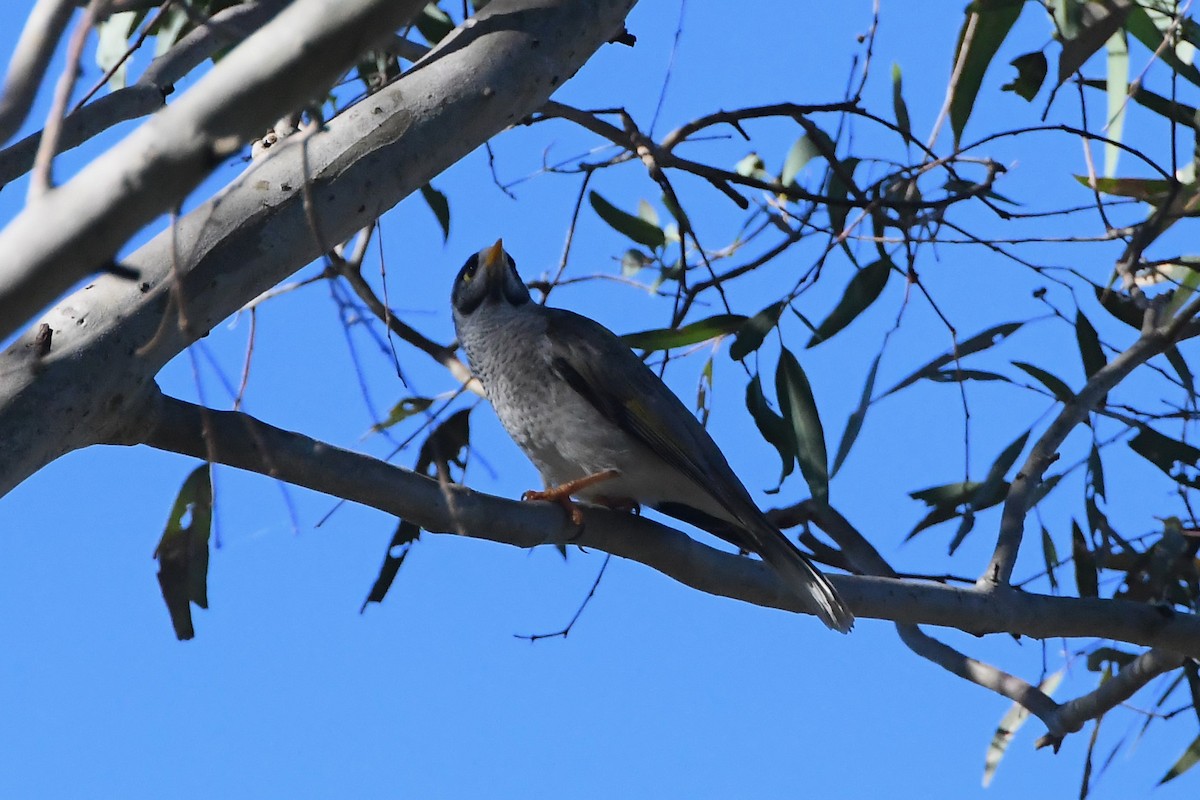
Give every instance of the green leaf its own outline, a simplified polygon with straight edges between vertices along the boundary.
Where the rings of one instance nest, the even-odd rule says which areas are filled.
[[[1013,365],[1025,372],[1038,381],[1059,401],[1065,403],[1069,402],[1073,399],[1074,394],[1065,382],[1047,371],[1026,362],[1012,361]]]
[[[1157,785],[1161,785],[1178,777],[1186,772],[1200,762],[1200,736],[1198,736],[1189,746],[1185,752],[1163,777]]]
[[[445,194],[436,189],[431,184],[427,184],[420,189],[423,198],[435,216],[443,233],[443,241],[447,242],[450,231],[450,208]]]
[[[646,199],[639,199],[637,216],[652,226],[659,227],[659,217],[656,211]]]
[[[835,308],[819,326],[805,347],[810,348],[830,338],[844,328],[876,300],[881,294],[894,267],[890,258],[884,257],[873,262],[855,273]]]
[[[799,363],[789,349],[782,348],[776,375],[777,396],[793,433],[798,463],[811,491],[813,499],[819,502],[827,501],[829,477],[826,446],[822,427],[811,387]]]
[[[892,63],[892,91],[893,109],[897,126],[905,138],[906,142],[912,138],[910,117],[906,102],[903,97],[902,71],[898,63]]]
[[[1082,311],[1077,311],[1075,323],[1076,336],[1086,376],[1090,379],[1107,364],[1107,360],[1102,349],[1097,332]],[[1106,399],[1101,399],[1099,405],[1103,406]]]
[[[787,154],[780,174],[779,181],[783,186],[790,186],[795,184],[795,178],[811,159],[821,154],[820,152],[807,135],[803,135],[793,143]]]
[[[949,351],[929,362],[884,393],[885,396],[892,394],[924,378],[929,378],[947,364],[953,362],[957,356],[960,360],[967,356],[990,348],[998,344],[1019,329],[1023,323],[1012,322],[991,327],[958,344],[958,348]]]
[[[212,520],[212,491],[209,464],[202,464],[190,473],[180,489],[154,555],[159,563],[158,582],[178,639],[187,640],[194,637],[190,604],[194,603],[201,608],[208,607],[206,582],[209,556],[208,546]]]
[[[436,3],[431,2],[427,4],[415,21],[417,29],[430,45],[435,45],[448,35],[456,26],[451,17],[439,8]]]
[[[988,787],[1005,752],[1012,739],[1031,714],[1023,705],[1014,702],[1000,721],[989,745],[985,759],[985,766],[982,783],[984,788]],[[1065,669],[1061,669],[1048,676],[1039,684],[1039,689],[1047,695],[1053,695],[1065,675]]]
[[[1072,521],[1072,555],[1074,564],[1077,589],[1080,597],[1098,597],[1098,573],[1095,558],[1089,547],[1083,532],[1075,521]]]
[[[961,139],[962,133],[971,114],[984,76],[993,58],[1019,16],[1024,4],[1022,0],[975,0],[967,8],[967,15],[955,49],[957,79],[952,87],[953,95],[950,107],[950,118],[956,145]],[[968,30],[972,34],[967,38]]]
[[[874,358],[861,394],[859,404],[849,417],[835,456],[831,476],[837,474],[848,455],[852,446],[859,434],[871,401],[878,369],[882,355],[881,351]]]
[[[743,177],[750,177],[762,180],[769,180],[770,176],[766,171],[764,162],[757,152],[751,152],[736,163],[734,169],[737,174]]]
[[[625,344],[632,348],[655,351],[690,345],[732,333],[740,328],[746,320],[745,315],[729,314],[720,314],[697,321],[676,329],[656,329],[627,334],[620,337]]]
[[[687,215],[670,194],[664,193],[661,197],[663,205],[680,226],[681,233],[694,230]]]
[[[1128,103],[1126,92],[1129,77],[1128,50],[1125,32],[1117,29],[1107,41],[1107,116],[1105,152],[1104,173],[1105,177],[1114,177],[1121,151],[1116,143],[1121,142]]]
[[[730,357],[735,360],[742,360],[760,347],[765,337],[777,324],[783,310],[787,305],[787,300],[771,304],[744,322],[738,330],[737,335],[729,351]]]
[[[949,554],[953,555],[964,539],[971,526],[966,521],[973,518],[972,513],[997,504],[1006,493],[1008,484],[1003,478],[1011,468],[1022,451],[1030,434],[1028,430],[1005,448],[993,463],[985,479],[971,495],[968,511],[963,514],[964,521],[949,545]]]
[[[1019,56],[1009,63],[1017,69],[1017,76],[1010,82],[1002,86],[1000,90],[1013,92],[1027,101],[1032,101],[1040,89],[1046,77],[1048,70],[1048,61],[1043,51],[1036,51]]]
[[[623,277],[633,277],[644,268],[654,262],[652,257],[639,250],[631,248],[623,254],[621,264],[621,273]]]
[[[102,72],[106,72],[118,64],[125,55],[129,46],[128,41],[140,19],[146,15],[144,11],[127,11],[113,14],[96,26],[99,32],[95,57],[96,63]],[[108,82],[110,92],[125,87],[127,61],[114,71]]]
[[[390,411],[386,419],[372,426],[371,431],[378,432],[387,429],[418,413],[425,411],[432,405],[434,399],[423,397],[411,397],[401,399]]]
[[[793,471],[796,459],[796,452],[791,429],[784,418],[773,411],[767,402],[762,390],[760,376],[756,373],[747,386],[746,395],[746,406],[765,440],[775,448],[779,455],[782,463],[779,484]]]
[[[1057,84],[1061,85],[1091,58],[1115,34],[1119,32],[1126,21],[1132,4],[1131,0],[1112,0],[1105,4],[1079,4],[1082,13],[1072,21],[1071,35],[1063,39],[1061,55],[1059,59]]]
[[[1200,450],[1193,446],[1166,436],[1148,426],[1143,425],[1136,436],[1129,441],[1129,446],[1136,452],[1178,483],[1195,488],[1200,488],[1200,481],[1185,472],[1185,467],[1194,470],[1200,466]]]
[[[1129,15],[1125,29],[1173,70],[1177,74],[1195,85],[1200,86],[1200,72],[1193,64],[1189,63],[1190,56],[1184,55],[1185,49],[1191,51],[1191,44],[1183,41],[1174,46],[1162,47],[1164,40],[1163,28],[1172,25],[1165,15],[1157,15],[1163,24],[1162,29],[1147,10],[1140,4],[1135,4]]]
[[[420,527],[401,518],[388,546],[383,564],[369,594],[360,609],[360,613],[364,612],[369,603],[381,603],[389,590],[400,568],[420,534]]]
[[[973,524],[974,513],[997,504],[1003,500],[1008,490],[1007,484],[1003,483],[988,497],[984,497],[978,490],[984,485],[979,482],[967,481],[937,486],[910,493],[910,497],[923,502],[932,509],[905,537],[907,541],[926,529],[959,516],[969,517],[968,524]]]
[[[666,237],[662,229],[641,218],[618,209],[594,191],[589,191],[589,200],[596,213],[610,226],[635,242],[654,249],[664,246]]]
[[[1098,177],[1094,179],[1084,175],[1074,175],[1075,179],[1084,186],[1108,195],[1137,199],[1155,205],[1165,202],[1174,192],[1175,183],[1164,179]]]

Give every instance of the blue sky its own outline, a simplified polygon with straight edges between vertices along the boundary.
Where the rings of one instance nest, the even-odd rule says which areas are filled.
[[[1058,755],[1031,749],[1041,727],[1033,721],[1019,734],[989,790],[979,788],[985,749],[1008,703],[911,655],[886,623],[863,621],[848,638],[828,633],[815,621],[694,593],[637,564],[613,561],[594,600],[569,638],[529,643],[513,636],[557,629],[567,621],[595,578],[602,557],[573,551],[565,563],[551,547],[528,552],[449,536],[423,536],[384,603],[358,615],[395,524],[384,514],[347,505],[314,529],[334,501],[302,490],[286,489],[300,526],[293,528],[284,492],[269,480],[220,468],[216,475],[220,545],[209,567],[210,610],[196,613],[197,639],[175,642],[159,593],[152,554],[178,487],[196,463],[146,448],[104,447],[61,458],[0,502],[0,795],[11,797],[610,797],[1075,796],[1089,732],[1070,737]],[[781,101],[816,102],[840,99],[870,4],[689,4],[657,133],[717,108]],[[352,332],[365,395],[327,286],[318,283],[261,308],[246,410],[273,424],[380,455],[392,448],[382,437],[363,438],[374,418],[402,397],[449,392],[453,381],[423,356],[399,345],[407,389],[371,337]],[[452,233],[447,244],[420,198],[409,198],[383,220],[390,302],[429,337],[450,341],[449,284],[466,255],[502,236],[528,279],[557,267],[579,179],[544,175],[515,186],[516,202],[494,188],[482,150],[434,181],[452,203]],[[900,569],[976,574],[988,555],[996,517],[985,515],[954,561],[944,559],[949,532],[935,529],[902,548],[901,539],[923,513],[906,492],[962,478],[961,400],[953,387],[924,384],[872,411],[855,452],[833,485],[833,500]],[[890,110],[890,65],[901,64],[915,130],[928,131],[941,102],[963,4],[885,4],[868,103]],[[678,5],[643,3],[629,19],[637,47],[607,46],[557,97],[586,108],[625,106],[645,126],[654,114],[678,18]],[[945,247],[923,263],[940,306],[964,333],[1041,313],[1028,296],[1045,281],[979,250]],[[836,442],[881,339],[904,301],[895,280],[875,307],[842,336],[803,355],[831,440]],[[746,374],[720,356],[711,430],[763,504],[800,499],[806,490],[797,474],[775,500],[760,493],[777,479],[778,460],[741,408]],[[249,328],[245,317],[219,325],[197,353],[169,364],[160,381],[171,394],[229,407],[217,370],[236,382]],[[1123,749],[1094,789],[1097,798],[1145,796],[1196,733],[1185,714]],[[1044,399],[972,385],[972,471],[976,475],[1049,404]],[[474,453],[468,483],[513,498],[540,481],[484,405],[472,413]],[[664,324],[669,304],[627,287],[591,283],[557,290],[552,301],[594,316],[621,333]],[[1084,172],[1078,143],[1059,139],[1042,149],[1002,142],[987,153],[1010,166],[1012,192],[1071,191],[1070,172]],[[506,181],[537,172],[543,162],[583,153],[595,140],[558,123],[508,132],[495,140],[498,172]],[[878,380],[885,387],[949,346],[949,337],[927,305],[913,301]],[[1114,521],[1144,531],[1168,505],[1169,488],[1144,464],[1110,477]],[[612,273],[626,242],[584,208],[569,274]],[[1044,657],[1040,644],[938,631],[948,642],[1032,679]],[[1078,385],[1082,375],[1068,330],[1052,320],[1028,325],[1011,359],[1034,352]],[[736,228],[731,205],[704,187],[683,182],[691,216],[709,242],[723,242]],[[1009,75],[989,73],[971,135],[1041,110],[997,89]],[[597,175],[591,186],[625,209],[660,193],[633,165]],[[806,255],[800,252],[730,292],[735,310],[753,314]],[[827,313],[851,274],[844,260],[800,302],[809,317]],[[1094,258],[1095,280],[1105,279],[1114,249],[1038,252],[1044,264]],[[685,398],[693,397],[704,355],[674,363],[668,379]],[[0,8],[0,53],[10,52],[29,2]],[[1129,713],[1106,720],[1100,754],[1136,731],[1141,719]],[[776,170],[796,132],[762,129],[764,159]],[[1089,690],[1096,677],[1072,659],[1062,696]],[[1045,512],[1058,532],[1078,505],[1077,489]],[[1196,795],[1194,773],[1153,793],[1164,800]],[[698,152],[736,162],[749,146],[732,139]],[[0,219],[14,214],[25,188],[17,183],[0,191]],[[1017,575],[1031,575],[1042,561],[1035,550],[1022,555]],[[1044,654],[1052,670],[1063,664],[1063,642],[1050,642]],[[1042,43],[1044,21],[1029,13],[1027,42]],[[1119,343],[1122,331],[1097,317],[1103,337]],[[223,165],[209,186],[219,186],[241,168]],[[794,325],[795,349],[808,337]]]

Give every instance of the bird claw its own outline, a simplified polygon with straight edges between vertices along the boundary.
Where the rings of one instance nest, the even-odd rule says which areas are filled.
[[[557,487],[547,490],[532,490],[524,492],[521,499],[526,502],[546,501],[557,503],[566,511],[575,527],[581,528],[583,524],[583,515],[581,510],[575,502],[570,499],[569,495],[558,491],[561,487]]]

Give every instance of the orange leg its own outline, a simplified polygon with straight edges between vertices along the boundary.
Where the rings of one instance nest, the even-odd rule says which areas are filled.
[[[620,471],[613,469],[609,469],[542,490],[533,490],[525,492],[522,496],[522,501],[547,501],[559,503],[568,513],[574,525],[578,527],[583,521],[580,509],[569,498],[581,490],[602,482],[620,476]]]

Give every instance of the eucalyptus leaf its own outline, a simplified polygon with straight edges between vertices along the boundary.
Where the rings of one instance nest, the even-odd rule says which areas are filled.
[[[615,207],[595,191],[589,191],[589,202],[600,217],[613,228],[637,243],[655,249],[661,248],[666,243],[666,235],[661,228],[637,216],[632,215]]]
[[[656,329],[627,334],[620,337],[625,344],[631,348],[655,351],[690,345],[732,333],[740,328],[746,320],[745,315],[729,314],[720,314],[697,321],[676,329]]]
[[[828,501],[829,479],[827,453],[823,430],[811,387],[797,359],[787,348],[782,348],[776,375],[777,394],[784,413],[784,417],[792,429],[798,462],[812,494],[813,499],[819,502]]]

